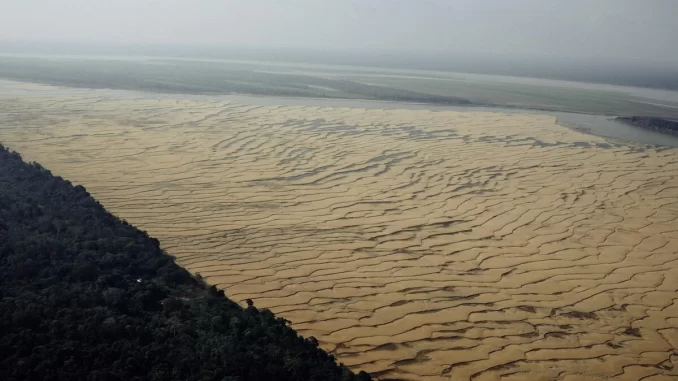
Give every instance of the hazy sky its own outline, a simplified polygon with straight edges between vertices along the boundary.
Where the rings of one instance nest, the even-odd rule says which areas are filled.
[[[149,44],[193,44],[232,47],[263,47],[318,48],[337,50],[407,50],[443,51],[451,54],[468,53],[510,54],[571,56],[578,59],[587,58],[638,59],[678,63],[678,0],[0,0],[0,40],[11,41],[90,42]]]

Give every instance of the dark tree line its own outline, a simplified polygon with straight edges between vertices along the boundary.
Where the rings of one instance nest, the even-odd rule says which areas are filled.
[[[619,122],[637,127],[655,131],[662,133],[674,135],[678,135],[678,120],[672,120],[654,117],[638,116],[634,116],[630,117],[618,117],[614,120],[620,121]]]
[[[267,381],[330,380],[356,381],[371,380],[367,373],[354,374],[336,362],[333,356],[318,348],[316,339],[300,337],[285,321],[267,310],[259,310],[252,305],[244,309],[225,297],[223,292],[208,286],[177,265],[160,249],[158,241],[110,214],[80,186],[75,186],[36,164],[24,164],[19,154],[11,152],[0,144],[0,380],[60,380],[123,381],[144,380]]]

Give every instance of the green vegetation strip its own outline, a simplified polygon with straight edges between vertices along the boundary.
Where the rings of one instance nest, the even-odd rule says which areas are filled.
[[[110,214],[80,186],[74,186],[35,163],[25,164],[18,153],[13,153],[0,146],[0,380],[90,380],[94,381],[175,380],[235,381],[240,380],[324,380],[365,381],[371,379],[366,373],[354,374],[321,349],[314,338],[304,339],[288,326],[288,321],[253,306],[244,309],[224,296],[224,292],[208,286],[177,265],[160,249],[158,241]]]

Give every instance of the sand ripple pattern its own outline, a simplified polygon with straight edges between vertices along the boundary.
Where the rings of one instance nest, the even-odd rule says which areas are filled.
[[[234,301],[249,298],[286,318],[304,335],[313,335],[344,364],[365,369],[384,380],[676,380],[678,373],[678,150],[612,143],[556,125],[552,116],[421,111],[252,106],[206,100],[127,98],[103,90],[83,95],[0,95],[0,140],[29,159],[39,161],[58,174],[83,185],[110,210],[158,238],[180,264],[223,288]]]

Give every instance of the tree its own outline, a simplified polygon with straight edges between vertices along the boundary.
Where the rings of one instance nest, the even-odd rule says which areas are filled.
[[[0,146],[0,293],[0,379],[4,381],[27,380],[100,380],[104,381],[181,380],[295,381],[300,379],[338,381],[369,380],[369,375],[355,375],[317,347],[317,340],[300,338],[284,318],[277,317],[268,310],[258,310],[251,299],[246,300],[247,308],[242,308],[214,286],[206,287],[201,277],[194,278],[162,251],[157,241],[107,212],[80,186],[75,187],[38,165],[26,165],[17,154],[11,153]]]

